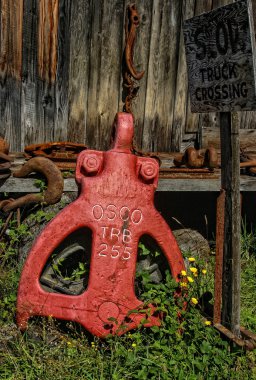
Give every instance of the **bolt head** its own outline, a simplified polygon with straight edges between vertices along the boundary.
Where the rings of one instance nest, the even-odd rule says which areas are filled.
[[[101,160],[95,155],[90,155],[89,157],[85,157],[83,164],[83,168],[85,169],[86,173],[91,174],[95,174],[99,171],[101,163]]]
[[[157,164],[156,164],[152,162],[144,162],[146,163],[142,163],[140,170],[140,175],[144,178],[142,179],[148,180],[146,181],[152,180],[156,177],[158,173],[158,169]]]

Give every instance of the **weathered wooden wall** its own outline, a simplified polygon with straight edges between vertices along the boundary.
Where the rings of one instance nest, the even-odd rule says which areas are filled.
[[[106,149],[108,146],[112,122],[117,111],[121,111],[123,103],[121,65],[124,46],[124,33],[125,11],[129,0],[1,0],[0,37],[0,134],[10,142],[12,151],[22,151],[25,145],[49,141],[69,141],[86,143],[91,148]],[[142,20],[137,34],[134,62],[138,70],[145,70],[145,74],[140,83],[139,95],[135,101],[133,109],[136,120],[136,145],[145,150],[164,151],[179,150],[186,140],[193,139],[202,126],[213,127],[219,124],[217,114],[191,114],[187,90],[187,79],[182,30],[182,20],[232,2],[232,0],[138,0],[136,4]],[[256,128],[253,112],[246,112],[241,115],[241,128]]]

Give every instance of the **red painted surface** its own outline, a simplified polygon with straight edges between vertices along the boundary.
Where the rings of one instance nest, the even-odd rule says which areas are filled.
[[[133,134],[133,119],[131,114],[119,113],[116,118],[115,125],[115,138],[112,149],[106,152],[87,150],[80,153],[77,164],[76,173],[76,179],[82,188],[78,199],[65,208],[50,222],[37,239],[25,263],[21,277],[18,294],[17,311],[17,322],[21,329],[25,329],[29,317],[35,315],[51,316],[62,319],[75,321],[81,324],[92,333],[98,336],[103,337],[117,329],[116,324],[109,330],[111,323],[108,318],[113,317],[121,324],[124,320],[127,327],[126,331],[136,327],[145,316],[145,314],[127,314],[130,310],[143,306],[141,301],[136,296],[134,290],[134,283],[138,243],[141,236],[145,234],[152,236],[160,246],[168,261],[173,277],[177,279],[180,272],[184,267],[183,260],[177,244],[170,229],[153,205],[153,199],[158,180],[158,164],[153,158],[137,157],[131,153],[131,149]],[[55,293],[49,293],[42,289],[39,280],[46,262],[56,247],[68,236],[73,232],[81,227],[89,227],[93,233],[89,283],[86,291],[80,295],[74,296]],[[148,326],[161,324],[152,306],[150,316],[148,320]]]

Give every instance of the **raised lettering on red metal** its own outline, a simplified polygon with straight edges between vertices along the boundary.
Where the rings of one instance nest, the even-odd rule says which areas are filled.
[[[131,153],[133,133],[133,119],[131,114],[118,113],[115,122],[115,138],[112,149],[106,152],[86,150],[79,154],[76,171],[76,179],[82,188],[78,199],[66,207],[50,222],[37,239],[25,263],[21,277],[18,294],[17,311],[17,322],[21,329],[25,329],[30,316],[40,315],[75,321],[97,336],[103,337],[109,334],[110,317],[114,318],[119,324],[114,324],[111,332],[115,333],[118,325],[125,321],[126,331],[138,326],[145,314],[133,313],[129,314],[130,310],[139,308],[144,304],[135,296],[134,285],[138,242],[141,236],[147,234],[154,238],[167,258],[173,277],[177,279],[180,272],[184,267],[182,256],[172,232],[153,204],[154,193],[157,186],[159,169],[158,164],[153,158],[139,157]],[[92,248],[88,288],[81,294],[75,296],[46,292],[40,284],[40,277],[48,259],[65,238],[83,226],[92,230]],[[147,326],[159,325],[160,321],[152,306]]]

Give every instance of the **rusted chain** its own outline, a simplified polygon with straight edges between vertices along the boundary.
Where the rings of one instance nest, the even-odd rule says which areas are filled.
[[[125,100],[124,108],[124,112],[132,113],[132,102],[138,93],[139,87],[135,85],[135,80],[139,80],[144,76],[144,71],[139,72],[135,69],[133,60],[135,37],[136,39],[136,31],[139,26],[140,18],[137,10],[135,4],[131,4],[127,6],[127,11],[125,27],[125,55],[125,60],[124,64],[125,66],[123,74],[123,85],[127,90],[127,94]]]

